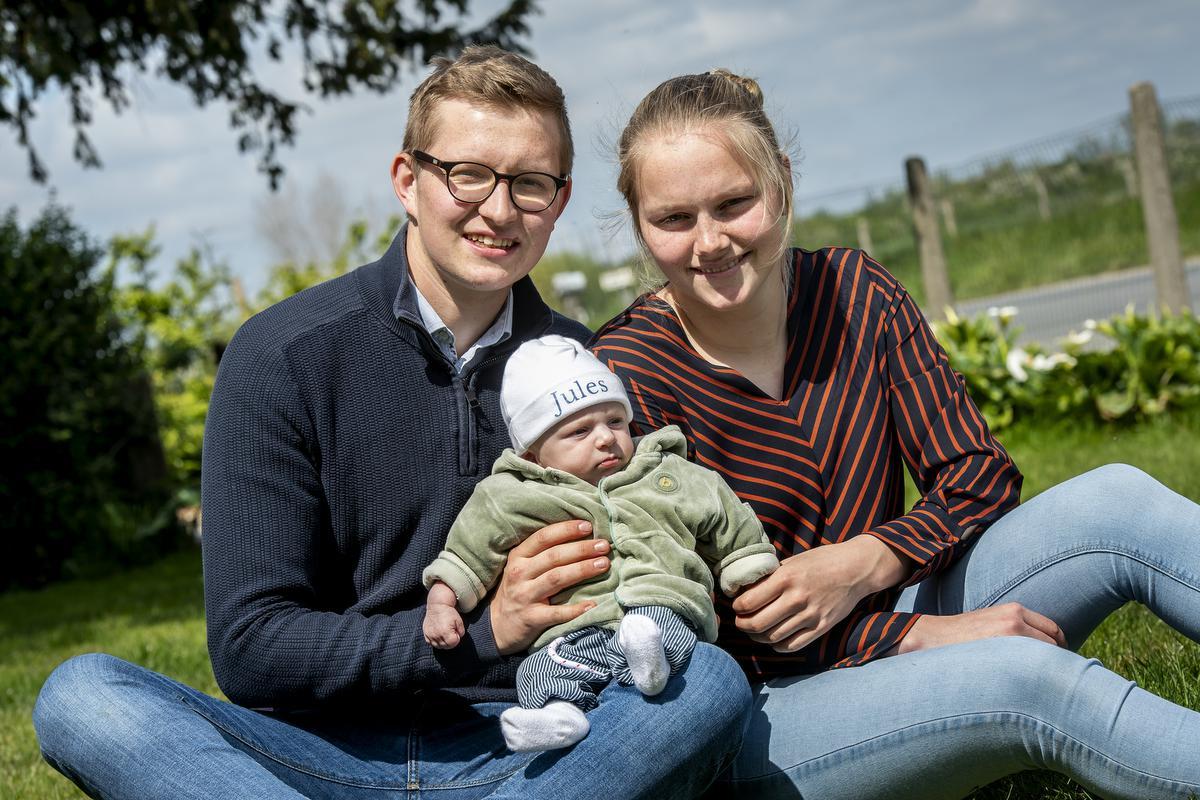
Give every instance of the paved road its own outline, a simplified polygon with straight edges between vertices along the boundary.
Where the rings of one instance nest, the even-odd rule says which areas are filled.
[[[1152,309],[1156,300],[1151,267],[1140,267],[1123,271],[1073,280],[995,296],[959,302],[956,306],[959,313],[970,316],[992,307],[1015,306],[1019,312],[1014,323],[1024,329],[1019,339],[1024,342],[1035,341],[1052,350],[1057,348],[1059,340],[1072,331],[1082,330],[1084,321],[1088,319],[1102,320],[1122,312],[1132,302],[1143,313]],[[1191,293],[1190,308],[1200,313],[1200,258],[1187,262],[1188,282]]]

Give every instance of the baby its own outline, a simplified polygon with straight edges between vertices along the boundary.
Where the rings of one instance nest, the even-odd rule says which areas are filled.
[[[423,630],[427,641],[436,648],[454,648],[464,632],[460,611],[472,610],[499,579],[509,550],[544,525],[572,519],[591,520],[594,534],[611,542],[611,569],[554,597],[555,602],[593,601],[595,606],[573,620],[543,632],[516,674],[519,705],[502,713],[501,726],[506,743],[513,751],[537,751],[569,746],[583,739],[590,727],[584,712],[598,706],[598,692],[613,678],[650,696],[661,692],[671,676],[686,665],[698,636],[715,641],[717,625],[712,599],[714,575],[727,596],[773,572],[779,562],[753,510],[741,502],[717,473],[686,460],[686,442],[678,427],[669,426],[633,442],[629,429],[632,408],[619,379],[576,341],[560,336],[549,336],[523,343],[508,360],[501,389],[501,407],[514,446],[497,459],[490,476],[479,483],[450,530],[447,545],[422,576],[429,593]]]

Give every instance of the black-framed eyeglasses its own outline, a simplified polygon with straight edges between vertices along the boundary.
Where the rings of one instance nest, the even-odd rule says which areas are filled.
[[[477,204],[486,201],[501,180],[507,181],[511,202],[520,210],[531,213],[543,211],[553,203],[559,191],[567,184],[568,180],[550,174],[532,171],[515,174],[501,173],[486,165],[473,162],[453,162],[443,161],[423,151],[411,150],[413,157],[443,170],[447,189],[453,197],[462,202]]]

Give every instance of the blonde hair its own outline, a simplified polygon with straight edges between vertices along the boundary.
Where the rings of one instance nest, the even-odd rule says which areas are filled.
[[[404,151],[428,149],[437,133],[436,104],[445,100],[459,100],[502,109],[515,107],[531,111],[548,112],[558,120],[561,134],[560,157],[563,178],[572,170],[574,152],[564,95],[558,84],[547,72],[521,56],[494,46],[467,46],[456,59],[437,57],[430,62],[434,70],[411,95],[403,143]]]
[[[645,261],[652,263],[638,224],[639,200],[637,193],[638,170],[645,142],[655,137],[686,132],[712,131],[721,135],[735,157],[749,172],[757,188],[778,201],[779,215],[774,224],[781,226],[779,258],[790,243],[793,209],[793,187],[790,161],[780,145],[773,126],[764,111],[762,90],[754,79],[737,75],[725,69],[715,69],[706,73],[678,76],[661,83],[640,102],[621,134],[618,145],[618,187],[631,213],[635,236]],[[790,270],[783,269],[785,282],[790,286]]]

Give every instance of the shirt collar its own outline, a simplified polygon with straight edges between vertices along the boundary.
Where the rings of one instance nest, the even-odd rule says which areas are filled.
[[[456,371],[460,372],[481,352],[508,339],[512,334],[513,312],[513,290],[509,289],[502,309],[492,324],[468,350],[460,355],[456,352],[454,335],[409,276],[409,285],[414,293],[422,324],[443,352],[455,366]],[[400,309],[400,295],[396,301],[396,309]]]

